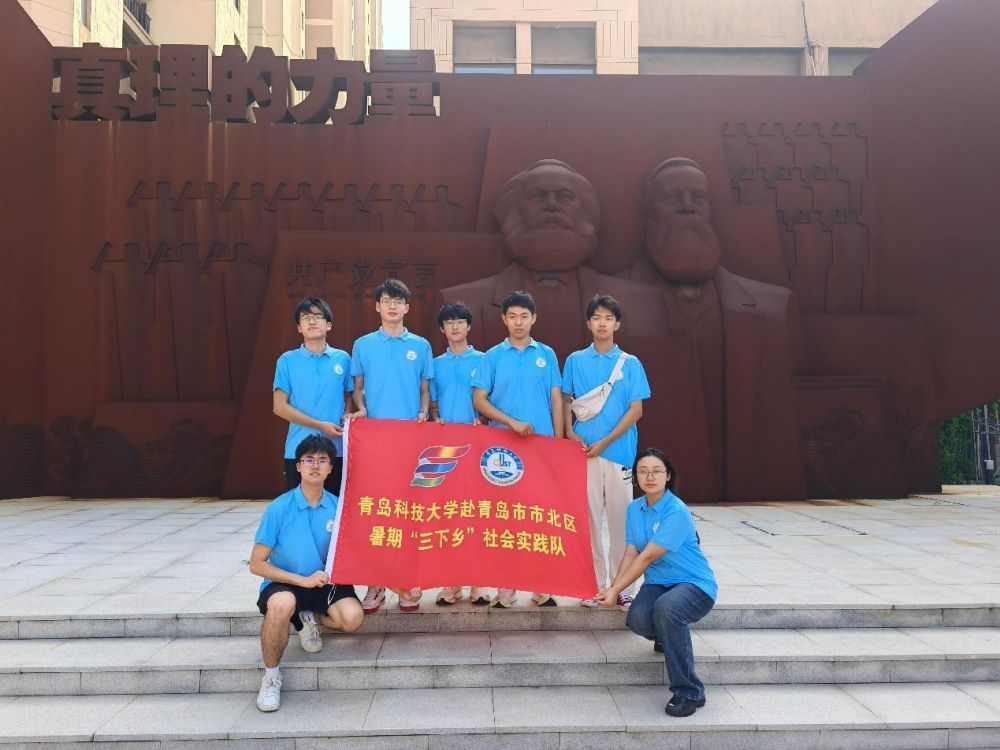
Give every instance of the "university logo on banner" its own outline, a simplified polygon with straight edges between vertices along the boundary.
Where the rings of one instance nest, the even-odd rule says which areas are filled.
[[[597,592],[591,552],[586,489],[586,459],[577,442],[538,436],[522,437],[509,430],[482,426],[365,419],[350,422],[345,432],[345,473],[343,497],[339,505],[326,569],[332,580],[403,588],[472,585],[511,588],[585,598]]]

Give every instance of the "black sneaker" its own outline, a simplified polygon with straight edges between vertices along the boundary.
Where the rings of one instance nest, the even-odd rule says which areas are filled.
[[[686,717],[692,715],[699,708],[705,706],[706,702],[705,698],[697,699],[690,699],[677,695],[673,695],[671,699],[665,706],[665,712],[669,715],[676,717]]]
[[[654,652],[659,653],[664,653],[664,648],[662,643],[658,641],[654,641],[653,648]]]

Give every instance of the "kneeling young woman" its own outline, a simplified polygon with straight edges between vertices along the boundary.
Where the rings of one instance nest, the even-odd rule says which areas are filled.
[[[672,491],[676,481],[676,472],[663,451],[649,447],[638,454],[633,467],[633,476],[643,494],[628,506],[626,517],[626,550],[613,584],[599,594],[598,599],[602,606],[610,608],[616,605],[618,594],[644,575],[644,582],[628,611],[626,625],[630,630],[654,642],[654,649],[664,653],[672,697],[665,707],[666,714],[679,717],[689,716],[705,704],[705,687],[696,675],[689,625],[703,618],[714,606],[718,588],[714,574],[701,548],[693,519],[687,507]]]

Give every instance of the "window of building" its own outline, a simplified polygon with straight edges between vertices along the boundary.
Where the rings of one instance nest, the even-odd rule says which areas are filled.
[[[533,73],[546,74],[583,74],[594,73],[596,64],[595,26],[532,26],[531,33],[532,43],[531,52]]]
[[[498,64],[486,63],[455,63],[453,66],[453,72],[459,74],[516,74],[516,66],[512,63],[508,64],[496,63]]]
[[[853,75],[854,70],[872,53],[873,49],[857,48],[832,48],[828,50],[829,75]]]
[[[89,24],[90,4],[89,0],[80,0],[80,5],[79,22],[83,25],[89,28]]]
[[[595,65],[574,65],[532,64],[532,73],[537,74],[557,75],[568,74],[595,74]]]
[[[515,47],[515,30],[513,26],[480,27],[456,25],[453,29],[453,72],[458,73],[514,73],[516,56]]]
[[[639,48],[639,74],[689,75],[800,75],[802,71],[802,58],[803,52],[801,48]]]

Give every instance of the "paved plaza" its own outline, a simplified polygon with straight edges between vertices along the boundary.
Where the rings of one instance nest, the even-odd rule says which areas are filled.
[[[1000,603],[1000,489],[951,487],[944,493],[898,500],[818,501],[693,506],[702,542],[720,581],[718,609],[781,606],[871,609],[977,605]],[[246,570],[254,533],[264,508],[263,502],[202,499],[80,500],[40,498],[0,502],[0,619],[158,614],[256,614],[255,601],[260,580]],[[432,593],[425,593],[422,610],[434,610]]]
[[[720,603],[692,634],[698,671],[708,686],[708,705],[688,720],[665,716],[664,663],[645,641],[624,630],[621,611],[588,610],[565,598],[558,608],[541,610],[523,601],[511,611],[436,607],[430,591],[417,614],[400,613],[391,604],[351,636],[327,635],[322,653],[305,654],[293,638],[282,664],[285,684],[281,711],[264,716],[253,705],[260,677],[259,616],[254,607],[258,583],[245,564],[264,503],[200,499],[82,500],[51,498],[0,501],[0,746],[39,749],[70,747],[304,750],[308,748],[631,748],[647,742],[659,748],[1000,748],[1000,488],[953,487],[941,494],[882,500],[694,506],[703,543],[720,580]]]

